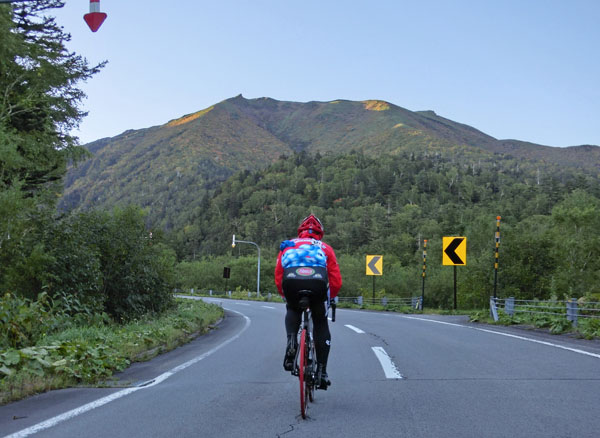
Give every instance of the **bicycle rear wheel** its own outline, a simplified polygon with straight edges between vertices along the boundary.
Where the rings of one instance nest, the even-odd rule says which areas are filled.
[[[308,400],[309,391],[310,391],[306,377],[306,374],[308,370],[308,355],[307,334],[307,330],[303,329],[301,333],[299,351],[299,370],[300,392],[300,396],[301,414],[303,419],[307,418],[306,417],[306,413]]]

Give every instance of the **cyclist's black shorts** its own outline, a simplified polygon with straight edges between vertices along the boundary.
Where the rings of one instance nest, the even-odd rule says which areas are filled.
[[[299,296],[298,292],[301,290],[308,290],[312,291],[310,299],[312,308],[322,303],[327,300],[328,280],[326,268],[322,267],[293,267],[291,268],[285,268],[283,277],[282,286],[288,305],[294,308],[299,308]]]

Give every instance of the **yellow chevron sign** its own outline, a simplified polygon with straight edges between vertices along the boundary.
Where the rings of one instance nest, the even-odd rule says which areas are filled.
[[[366,255],[366,275],[373,275],[378,276],[382,275],[382,271],[383,257],[382,255]]]
[[[443,237],[443,250],[442,259],[443,265],[448,266],[467,265],[467,237]]]

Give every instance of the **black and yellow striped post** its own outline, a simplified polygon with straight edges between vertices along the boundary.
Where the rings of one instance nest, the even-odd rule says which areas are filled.
[[[426,269],[427,249],[427,239],[424,240],[423,251],[423,262],[422,281],[422,285],[421,306],[421,310],[425,309],[424,308],[424,295],[425,287]]]
[[[500,224],[501,216],[497,216],[497,227],[495,237],[495,252],[494,275],[494,293],[493,295],[494,299],[497,298],[497,280],[498,276],[499,256],[500,233]]]

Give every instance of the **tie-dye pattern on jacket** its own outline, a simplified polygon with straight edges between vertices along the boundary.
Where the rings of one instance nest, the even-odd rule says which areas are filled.
[[[282,268],[307,266],[312,267],[327,267],[327,258],[322,248],[322,242],[314,239],[295,239],[282,242],[281,249],[284,250],[281,259]]]

